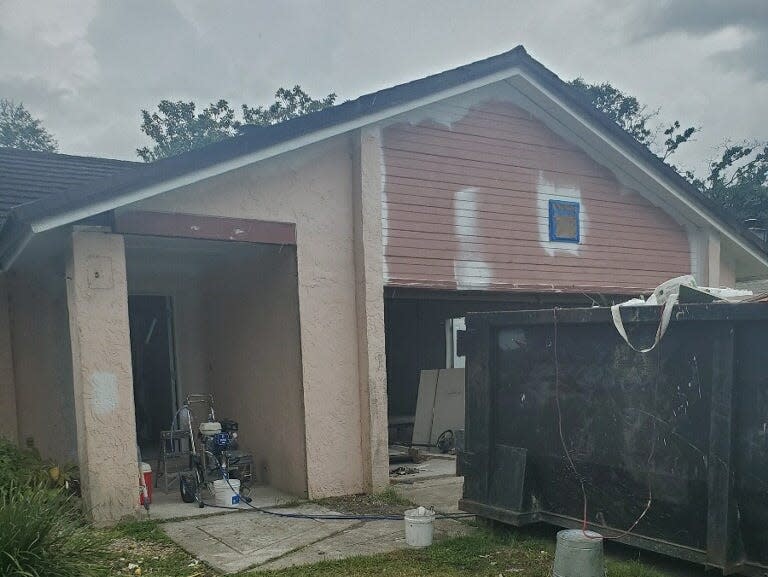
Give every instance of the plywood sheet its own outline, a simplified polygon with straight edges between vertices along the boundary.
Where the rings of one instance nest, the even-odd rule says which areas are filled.
[[[440,370],[437,381],[435,400],[430,438],[430,443],[435,444],[440,434],[448,430],[464,429],[465,372],[463,368]]]
[[[465,372],[463,368],[451,369],[423,370],[421,372],[412,442],[418,445],[435,444],[440,434],[446,430],[464,429]]]
[[[412,444],[425,445],[430,443],[434,406],[438,375],[441,370],[423,370],[421,371],[412,439]]]

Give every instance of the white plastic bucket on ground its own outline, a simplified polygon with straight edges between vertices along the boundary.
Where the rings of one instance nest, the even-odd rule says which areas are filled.
[[[213,481],[214,504],[218,506],[227,507],[238,506],[240,502],[240,481],[237,479],[221,479]]]
[[[433,536],[435,512],[423,507],[418,508],[405,511],[404,517],[406,542],[410,547],[421,548],[426,547],[432,544]]]
[[[603,552],[603,537],[596,532],[579,530],[562,530],[557,533],[557,541],[553,573],[553,577],[604,577],[605,571]]]

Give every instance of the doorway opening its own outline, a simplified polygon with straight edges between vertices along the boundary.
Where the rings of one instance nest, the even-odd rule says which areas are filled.
[[[130,295],[128,299],[133,381],[136,422],[137,441],[143,460],[156,458],[160,448],[161,431],[168,428],[179,406],[176,378],[173,321],[173,305],[171,297],[154,295]]]

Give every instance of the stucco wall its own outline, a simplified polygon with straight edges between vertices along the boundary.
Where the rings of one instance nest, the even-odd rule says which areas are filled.
[[[299,314],[295,252],[292,247],[270,247],[259,254],[222,269],[212,271],[206,283],[206,356],[208,369],[207,378],[211,384],[218,417],[238,420],[240,446],[254,455],[254,479],[297,495],[306,495],[307,491],[304,416],[299,327]]]
[[[353,173],[356,185],[353,197],[355,261],[359,378],[365,487],[367,491],[381,491],[389,485],[389,465],[387,419],[387,393],[383,289],[383,271],[381,183],[381,146],[380,131],[373,126],[355,133]]]
[[[136,484],[138,469],[135,417],[129,329],[126,271],[123,236],[96,231],[75,230],[72,234],[72,251],[67,264],[67,295],[77,431],[77,444],[85,510],[96,524],[110,524],[124,517],[133,515],[138,509]]]
[[[0,437],[13,441],[17,440],[18,429],[15,385],[14,381],[10,318],[8,300],[7,276],[0,276]]]
[[[63,251],[69,244],[68,232],[56,233],[39,236],[24,257],[9,274],[9,295],[18,417],[19,442],[25,445],[30,438],[44,457],[71,463],[77,462],[77,453],[72,364],[65,278],[65,258]]]
[[[356,493],[364,489],[357,342],[356,296],[353,242],[353,186],[351,149],[349,138],[340,137],[206,180],[136,204],[129,208],[258,219],[296,223],[298,285],[306,438],[308,493],[310,497]]]

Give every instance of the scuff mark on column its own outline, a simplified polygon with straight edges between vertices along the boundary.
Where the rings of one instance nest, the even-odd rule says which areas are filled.
[[[476,224],[477,210],[477,187],[468,187],[455,192],[453,200],[454,210],[454,236],[458,241],[458,248],[454,260],[454,279],[459,290],[486,288],[492,283],[492,272],[488,263],[472,254],[472,245],[466,241],[481,235]]]

